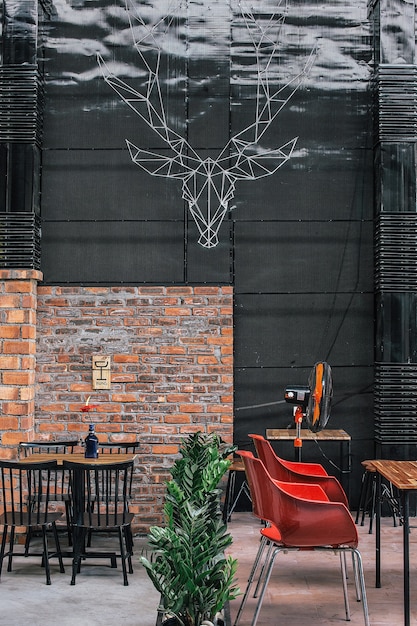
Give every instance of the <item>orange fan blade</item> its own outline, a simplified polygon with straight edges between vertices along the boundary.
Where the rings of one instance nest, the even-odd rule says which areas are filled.
[[[323,371],[324,373],[323,363],[319,363],[316,365],[315,380],[315,386],[313,394],[314,401],[313,420],[313,424],[316,424],[320,417],[320,404],[322,399],[323,389]]]

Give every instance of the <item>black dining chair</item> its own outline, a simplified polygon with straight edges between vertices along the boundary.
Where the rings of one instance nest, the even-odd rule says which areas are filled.
[[[0,577],[4,559],[8,557],[8,566],[7,571],[12,571],[13,556],[27,556],[26,552],[19,551],[15,544],[15,531],[17,527],[25,527],[29,532],[35,528],[40,528],[42,533],[42,552],[38,555],[42,557],[42,564],[45,568],[46,584],[51,584],[49,559],[53,556],[58,557],[60,570],[63,574],[64,569],[56,522],[62,516],[62,512],[53,512],[50,508],[51,483],[57,466],[56,460],[37,463],[26,463],[22,461],[12,461],[0,460],[0,524],[3,528],[0,551]],[[55,543],[55,548],[52,553],[48,550],[47,535],[47,530],[52,530]],[[8,532],[9,534],[9,548],[6,552]],[[32,553],[36,557],[38,554]]]
[[[70,454],[74,453],[75,448],[80,445],[79,440],[74,439],[70,440],[46,441],[41,440],[26,442],[20,442],[18,446],[18,459],[26,458],[34,454],[48,454],[52,453],[61,454]],[[60,466],[51,476],[51,485],[50,502],[63,502],[65,506],[65,530],[67,531],[68,543],[71,547],[72,543],[71,530],[68,520],[70,513],[69,509],[70,505],[68,491],[68,477],[66,472]],[[27,555],[29,549],[31,540],[35,529],[26,533],[26,537],[25,550]]]
[[[104,442],[106,443],[99,442],[98,447],[99,453],[107,454],[136,453],[139,448],[139,442],[136,441],[132,442]]]
[[[133,573],[132,558],[133,551],[132,532],[131,526],[134,515],[129,510],[129,492],[133,470],[133,461],[123,462],[114,461],[109,459],[109,463],[76,463],[64,459],[64,469],[69,471],[72,502],[73,563],[71,584],[75,585],[77,575],[80,571],[82,562],[89,558],[109,558],[113,568],[118,557],[121,561],[124,585],[128,585],[127,573]],[[112,533],[117,533],[118,539],[118,551],[107,551],[90,550],[86,540],[89,532],[106,531],[111,538]]]
[[[98,451],[100,455],[105,454],[115,455],[122,454],[133,454],[137,452],[139,448],[139,442],[136,441],[130,442],[125,441],[123,442],[98,442]],[[133,473],[132,471],[128,493],[128,500],[131,500],[132,494],[132,489]],[[88,532],[87,544],[90,548],[91,545],[92,535],[92,531]]]
[[[30,456],[32,454],[40,453],[44,454],[51,453],[73,453],[75,448],[80,445],[79,440],[71,439],[73,440],[51,441],[45,441],[41,440],[26,442],[20,442],[18,445],[18,455],[19,459]]]

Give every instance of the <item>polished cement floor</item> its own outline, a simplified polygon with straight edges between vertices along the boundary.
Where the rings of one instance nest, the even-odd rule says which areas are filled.
[[[7,565],[3,569],[0,585],[0,625],[11,626],[114,626],[155,626],[157,606],[159,598],[139,561],[139,556],[146,547],[146,538],[135,538],[134,573],[127,588],[123,586],[120,566],[114,570],[104,561],[88,562],[83,565],[75,586],[70,585],[71,560],[65,559],[66,573],[61,575],[55,562],[52,563],[52,586],[46,586],[43,569],[39,567],[39,558],[15,558],[12,572],[7,572]],[[258,622],[258,626],[326,626],[346,623],[345,619],[338,557],[332,554],[301,552],[284,554],[278,556]],[[393,528],[392,518],[384,518],[382,537],[382,588],[375,589],[375,534],[368,534],[368,524],[357,528],[360,532],[360,548],[364,562],[371,626],[397,626],[403,624],[402,565],[402,527]],[[235,540],[230,551],[239,561],[238,572],[239,585],[243,590],[258,546],[260,523],[249,513],[234,513],[229,528]],[[417,626],[417,528],[411,530],[411,625]],[[362,605],[356,602],[352,576],[349,580],[349,593],[351,608],[351,626],[363,625]],[[256,600],[250,598],[238,626],[250,626]],[[231,602],[231,615],[234,620],[240,600]]]

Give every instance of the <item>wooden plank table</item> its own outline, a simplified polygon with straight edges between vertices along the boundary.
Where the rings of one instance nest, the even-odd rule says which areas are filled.
[[[404,605],[404,626],[410,626],[410,582],[409,559],[409,535],[410,531],[409,518],[409,496],[411,492],[417,491],[417,461],[371,460],[372,466],[377,473],[377,503],[376,526],[376,587],[381,587],[381,485],[383,477],[398,489],[401,495],[402,504],[403,526],[403,583]]]
[[[339,442],[340,446],[339,457],[339,468],[340,478],[349,499],[350,484],[349,477],[351,470],[351,437],[346,431],[339,429],[324,429],[314,434],[309,428],[301,428],[301,437],[302,443],[307,442],[314,442],[319,445],[334,442]],[[295,429],[266,429],[266,438],[271,441],[294,441],[297,437],[297,430]],[[301,461],[301,455],[300,448],[295,448],[295,457],[297,461]]]

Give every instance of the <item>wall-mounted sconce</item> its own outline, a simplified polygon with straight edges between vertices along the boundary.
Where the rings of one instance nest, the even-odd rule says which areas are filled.
[[[92,356],[92,386],[94,390],[100,389],[105,390],[110,389],[111,383],[111,376],[110,372],[111,366],[111,360],[110,356],[96,355],[98,356]]]

